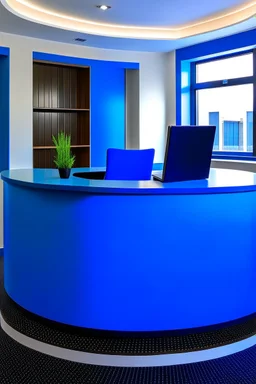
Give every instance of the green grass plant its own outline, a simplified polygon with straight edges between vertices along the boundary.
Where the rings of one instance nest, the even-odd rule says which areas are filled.
[[[75,157],[71,152],[71,139],[70,135],[66,134],[64,133],[66,132],[59,132],[56,138],[53,134],[52,139],[52,140],[56,148],[56,155],[54,159],[55,164],[58,169],[62,169],[63,168],[68,169],[72,168],[75,162]]]

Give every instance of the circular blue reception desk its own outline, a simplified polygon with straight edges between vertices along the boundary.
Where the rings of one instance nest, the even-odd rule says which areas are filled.
[[[256,174],[247,172],[217,169],[212,169],[208,180],[173,183],[161,183],[153,180],[140,182],[97,180],[97,169],[75,169],[68,180],[59,179],[57,170],[30,169],[2,171],[4,186],[4,282],[8,298],[21,309],[42,319],[63,326],[70,326],[93,332],[131,335],[150,336],[201,334],[192,350],[207,349],[210,344],[200,345],[202,333],[234,327],[238,324],[251,323],[245,333],[236,330],[233,337],[224,342],[220,336],[214,347],[244,339],[255,334],[256,288]],[[90,180],[90,171],[95,176]]]

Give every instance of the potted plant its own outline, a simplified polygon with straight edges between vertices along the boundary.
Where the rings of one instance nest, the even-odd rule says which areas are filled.
[[[70,135],[63,133],[65,132],[59,132],[57,138],[54,136],[51,137],[56,148],[56,155],[54,159],[54,162],[59,171],[60,178],[69,178],[71,170],[73,166],[75,161],[75,157],[71,152],[71,139]]]

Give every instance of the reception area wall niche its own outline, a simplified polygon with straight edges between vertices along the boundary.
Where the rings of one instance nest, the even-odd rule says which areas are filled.
[[[76,157],[76,167],[97,166],[104,166],[106,159],[106,151],[108,147],[125,148],[126,126],[126,69],[139,69],[139,64],[133,63],[114,62],[77,58],[43,53],[33,52],[34,61],[33,68],[33,162],[35,168],[53,168],[54,149],[51,140],[52,134],[56,135],[60,130],[71,134],[72,150]]]

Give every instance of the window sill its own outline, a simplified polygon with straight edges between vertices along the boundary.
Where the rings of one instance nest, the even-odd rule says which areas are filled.
[[[244,153],[246,152],[240,153],[234,152],[226,153],[228,152],[219,153],[213,152],[212,159],[215,160],[228,160],[233,161],[252,162],[256,162],[256,156],[252,156],[254,155],[251,153]]]

